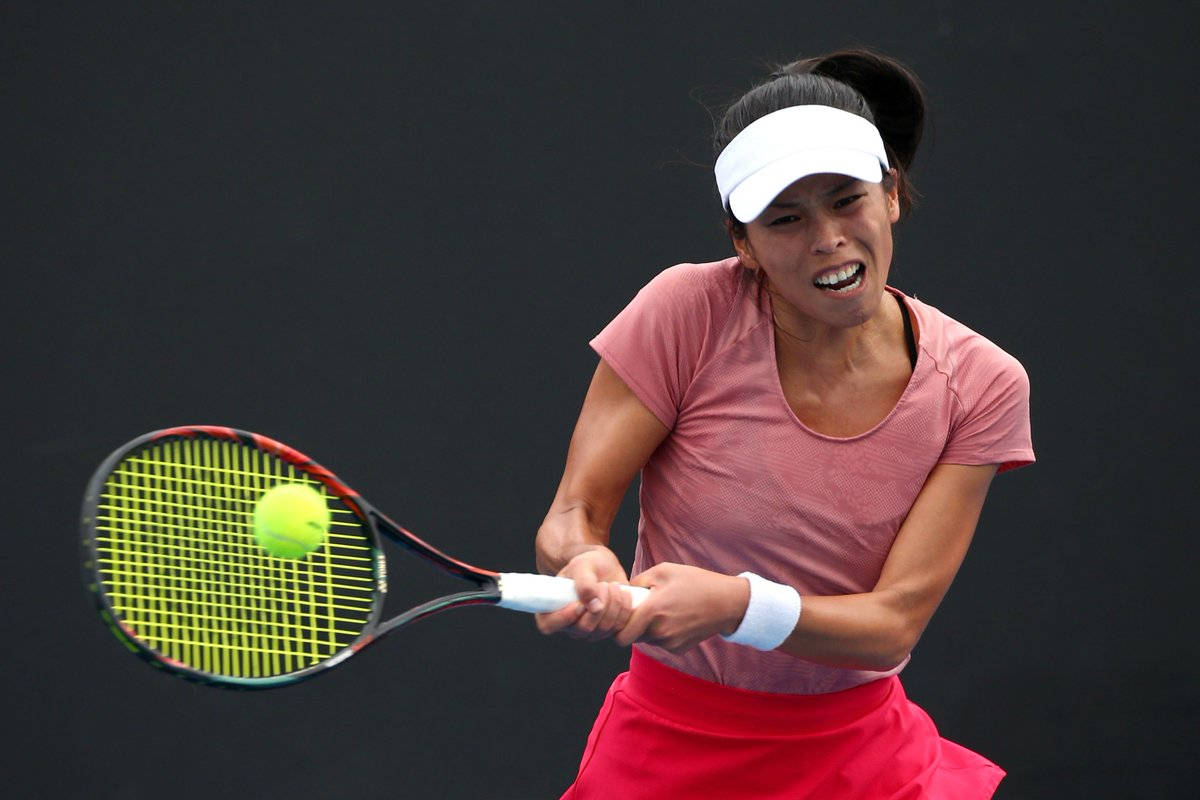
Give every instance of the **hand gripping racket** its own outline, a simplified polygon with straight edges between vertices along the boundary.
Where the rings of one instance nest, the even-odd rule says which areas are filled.
[[[292,448],[261,435],[217,426],[188,426],[145,434],[113,452],[92,477],[83,500],[82,523],[85,581],[105,622],[126,647],[153,665],[200,683],[243,689],[284,686],[323,673],[399,627],[447,609],[471,605],[493,605],[529,613],[557,610],[577,598],[572,580],[524,573],[499,573],[475,567],[446,555],[383,515],[329,471]],[[255,505],[267,490],[284,483],[306,484],[324,496],[332,523],[321,544],[302,558],[276,558],[260,547],[253,535]],[[379,535],[381,531],[411,552],[471,585],[470,589],[429,600],[381,621],[389,577]],[[636,606],[648,592],[645,588],[626,586]]]

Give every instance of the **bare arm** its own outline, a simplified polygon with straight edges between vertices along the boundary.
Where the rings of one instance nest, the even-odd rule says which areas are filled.
[[[839,666],[884,670],[896,666],[912,651],[956,575],[972,539],[996,466],[939,465],[932,471],[892,546],[877,584],[870,593],[833,597],[803,597],[803,609],[797,629],[779,649],[808,660]]]
[[[615,585],[627,581],[627,573],[609,548],[610,527],[629,484],[669,431],[642,403],[611,368],[601,360],[596,369],[570,443],[564,473],[554,499],[536,537],[536,555],[539,571],[574,578],[581,602],[549,614],[538,615],[539,629],[549,634],[569,627],[574,634],[595,638],[611,634],[627,621],[630,610],[628,598]]]
[[[883,670],[896,666],[910,653],[953,580],[969,546],[996,466],[939,465],[932,471],[897,536],[875,587],[869,592],[853,595],[804,597],[802,614],[794,632],[778,649],[806,660],[841,667]],[[750,594],[745,580],[675,564],[659,564],[636,577],[634,584],[655,588],[648,600],[635,611],[617,638],[617,642],[649,641],[680,653],[711,635],[731,633],[739,624]]]

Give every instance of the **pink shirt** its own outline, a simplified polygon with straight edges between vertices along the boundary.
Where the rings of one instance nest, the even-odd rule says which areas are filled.
[[[789,407],[779,381],[768,297],[735,258],[715,263],[672,267],[654,278],[591,344],[670,432],[641,473],[639,535],[633,574],[661,562],[689,564],[732,575],[746,570],[795,587],[803,595],[836,595],[870,591],[877,581],[893,540],[935,464],[1000,464],[1002,470],[1032,462],[1027,377],[1020,363],[989,341],[925,303],[905,297],[919,337],[917,363],[904,393],[890,413],[871,430],[850,438],[835,438],[806,429]],[[815,665],[777,651],[767,653],[712,637],[681,656],[650,645],[637,645],[646,654],[685,673],[721,684],[759,691],[812,694],[836,691],[899,672],[905,664],[885,673]]]

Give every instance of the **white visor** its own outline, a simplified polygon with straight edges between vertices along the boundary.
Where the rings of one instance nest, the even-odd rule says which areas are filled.
[[[716,161],[715,174],[723,205],[741,223],[756,219],[780,193],[794,182],[809,175],[824,173],[841,174],[878,184],[889,164],[879,131],[871,122],[855,114],[826,106],[806,105],[785,108],[757,119],[741,131],[723,150]]]

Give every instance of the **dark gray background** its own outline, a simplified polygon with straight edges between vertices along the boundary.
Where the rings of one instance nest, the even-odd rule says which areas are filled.
[[[948,736],[988,755],[1010,771],[999,798],[1194,797],[1198,689],[1192,516],[1193,375],[1197,182],[1193,30],[1180,3],[543,3],[371,4],[5,3],[0,8],[7,207],[3,243],[10,510],[4,557],[5,792],[20,796],[550,798],[568,784],[606,686],[628,655],[614,646],[540,637],[525,616],[471,608],[405,630],[326,677],[285,691],[242,694],[206,690],[148,671],[98,625],[78,580],[76,513],[87,476],[108,452],[141,432],[178,423],[218,423],[260,431],[295,445],[330,467],[398,520],[464,559],[500,569],[532,568],[531,539],[557,483],[568,437],[595,360],[585,341],[663,266],[727,256],[708,164],[709,107],[740,93],[772,61],[868,43],[907,60],[929,84],[932,125],[915,174],[926,200],[900,232],[891,282],[976,328],[1019,357],[1031,375],[1037,465],[997,479],[967,563],[904,673],[908,690]],[[615,528],[617,550],[629,556],[636,512],[627,507]]]

